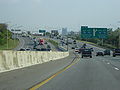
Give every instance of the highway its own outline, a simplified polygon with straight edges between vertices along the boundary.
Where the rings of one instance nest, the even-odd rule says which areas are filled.
[[[32,51],[37,51],[33,48],[34,46],[34,40],[29,37],[15,36],[13,36],[19,39],[20,43],[17,47],[12,50],[19,50],[23,48],[24,49],[28,48]],[[39,49],[40,48],[46,48],[47,46],[48,45],[52,46],[51,47],[52,52],[53,51],[57,51],[56,47],[50,43],[48,42],[49,43],[45,45],[46,44],[42,45],[39,45],[35,46]]]
[[[92,47],[94,48],[93,57],[93,58],[86,57],[82,58],[81,59],[81,54],[74,54],[74,50],[71,49],[72,45],[69,45],[70,56],[61,60],[53,61],[51,61],[47,63],[36,65],[34,65],[34,66],[21,69],[15,70],[9,72],[1,73],[0,76],[0,90],[120,90],[120,58],[119,56],[115,57],[109,56],[96,56],[96,52],[99,51],[103,51],[104,49],[91,45],[87,44],[87,47],[91,48]],[[83,44],[82,42],[77,42],[77,44],[80,48]]]
[[[97,58],[97,56],[95,59],[95,57],[92,59],[82,59],[76,64],[64,72],[60,74],[53,79],[51,81],[44,85],[39,88],[38,90],[119,90],[120,88],[120,72],[117,70],[112,65],[108,65],[105,61],[102,61],[106,59]]]
[[[75,55],[71,53],[70,52],[70,56],[66,58],[60,60],[52,61],[45,63],[31,66],[31,67],[22,68],[22,69],[13,70],[8,72],[0,73],[0,90],[27,90],[31,87],[44,80],[55,73],[59,71],[67,66],[72,62],[75,60],[75,61],[79,58],[75,58]]]
[[[37,90],[120,90],[120,57],[104,56],[105,57],[101,56],[96,57],[95,55],[96,51],[103,51],[104,49],[87,44],[88,47],[94,47],[95,52],[93,54],[93,58],[79,58],[79,61],[77,63],[58,75],[54,77],[54,78],[38,88]],[[36,85],[36,87],[40,85],[42,83],[40,83]],[[80,45],[84,43],[79,42],[78,44]],[[81,57],[81,56],[82,55],[78,56]],[[33,88],[35,88],[34,86]]]
[[[20,43],[14,50],[20,50],[22,48],[29,48],[33,49],[33,45],[34,45],[33,41],[28,37],[24,37],[18,36],[19,37],[15,37],[19,39]]]

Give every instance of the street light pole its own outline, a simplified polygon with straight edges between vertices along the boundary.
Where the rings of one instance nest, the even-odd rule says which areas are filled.
[[[67,36],[67,52],[68,50],[68,34]]]
[[[119,36],[119,46],[118,46],[120,50],[120,28],[118,28]]]

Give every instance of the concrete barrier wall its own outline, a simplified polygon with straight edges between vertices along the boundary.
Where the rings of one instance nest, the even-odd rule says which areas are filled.
[[[45,62],[48,62],[52,60],[56,60],[67,57],[68,55],[69,57],[69,52],[47,52],[31,51],[0,51],[0,72],[3,72],[12,70],[25,67],[37,64],[41,64]]]

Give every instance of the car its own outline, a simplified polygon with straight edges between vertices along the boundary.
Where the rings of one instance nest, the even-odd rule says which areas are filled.
[[[104,55],[110,55],[110,50],[106,49],[104,52]]]
[[[113,57],[118,56],[120,56],[120,49],[114,49],[113,52]]]
[[[68,43],[65,44],[68,45]]]
[[[75,52],[79,52],[79,48],[75,48]]]
[[[72,41],[75,42],[76,42],[76,40]]]
[[[92,53],[91,49],[83,49],[81,56],[82,54],[82,59],[84,57],[88,57],[92,58]]]
[[[75,41],[74,39],[73,44],[76,44],[76,40]]]
[[[45,48],[41,48],[41,51],[47,51],[47,49]]]
[[[18,51],[26,51],[24,50],[26,49],[22,48]]]
[[[80,53],[86,48],[80,48],[78,53]]]
[[[73,43],[69,41],[68,44],[72,44]]]
[[[73,49],[75,49],[75,47],[70,48]]]
[[[44,44],[48,44],[46,41]]]
[[[76,42],[72,43],[75,44],[76,44]]]
[[[93,48],[90,48],[92,52],[94,51]]]
[[[100,51],[96,53],[96,56],[104,56],[104,53]]]
[[[29,48],[24,49],[27,51],[31,51],[31,49]]]
[[[37,48],[36,47],[36,51],[41,51],[41,49]]]

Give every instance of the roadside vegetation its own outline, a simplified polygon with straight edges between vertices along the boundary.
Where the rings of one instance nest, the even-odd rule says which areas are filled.
[[[12,39],[12,33],[6,28],[8,27],[7,24],[0,24],[0,50],[10,50],[14,48],[19,44],[19,40],[15,39]]]

